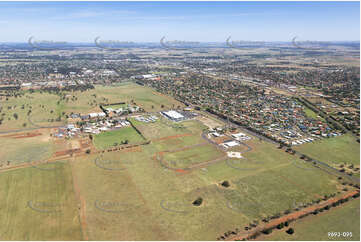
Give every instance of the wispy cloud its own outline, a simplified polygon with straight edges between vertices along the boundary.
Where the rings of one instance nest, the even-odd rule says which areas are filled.
[[[128,17],[137,13],[135,11],[121,10],[102,11],[88,10],[80,10],[82,11],[77,11],[69,13],[68,14],[55,16],[50,18],[52,20],[68,20],[85,19],[102,17],[113,16],[119,16]]]

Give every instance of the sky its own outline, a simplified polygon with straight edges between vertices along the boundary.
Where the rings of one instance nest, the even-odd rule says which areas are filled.
[[[297,40],[330,41],[360,40],[360,2],[355,2],[0,2],[0,42],[27,42],[31,35],[37,40],[77,42],[93,42],[96,37],[100,36],[102,40],[142,42],[158,42],[165,35],[166,40],[212,42],[224,42],[230,35],[233,41],[288,41],[297,36]]]

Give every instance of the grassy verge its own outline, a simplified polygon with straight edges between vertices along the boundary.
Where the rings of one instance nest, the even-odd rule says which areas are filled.
[[[341,206],[342,207],[333,208],[329,211],[315,216],[310,216],[291,224],[288,226],[293,228],[295,232],[291,235],[287,234],[284,229],[281,231],[274,230],[272,234],[268,236],[263,236],[259,238],[263,240],[282,241],[298,241],[303,240],[310,241],[314,240],[323,241],[343,241],[345,240],[360,241],[360,199],[355,199]],[[328,236],[328,232],[340,232],[340,234],[336,234],[336,236]],[[349,232],[353,233],[351,237]]]
[[[0,178],[0,236],[1,240],[82,240],[81,230],[79,221],[77,204],[74,194],[70,166],[65,162],[57,162],[59,163],[27,168],[11,171],[1,173]]]
[[[311,157],[330,164],[335,163],[341,163],[345,162],[348,164],[360,165],[360,144],[356,142],[355,138],[348,134],[344,135],[327,139],[323,139],[312,143],[309,143],[295,147],[296,150],[301,152]]]

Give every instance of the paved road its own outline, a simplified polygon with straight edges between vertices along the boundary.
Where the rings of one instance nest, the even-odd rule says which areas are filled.
[[[318,164],[320,168],[321,169],[331,174],[335,175],[340,176],[358,184],[359,186],[360,184],[360,179],[356,177],[351,176],[345,173],[346,172],[341,172],[337,169],[328,165],[327,163],[314,159],[310,157],[311,159],[310,163],[311,162],[316,162],[317,166]],[[301,156],[306,154],[300,153],[302,152],[295,151],[295,154]],[[308,157],[310,156],[305,155]]]
[[[280,144],[275,141],[270,139],[269,138],[254,132],[249,130],[244,127],[237,124],[233,123],[230,121],[231,124],[244,132],[261,139],[274,144]],[[221,118],[216,115],[213,114],[206,111],[205,111],[207,114],[219,120],[224,123],[226,123],[229,121],[226,119]]]
[[[360,179],[356,177],[351,176],[343,172],[341,172],[337,169],[328,165],[327,163],[314,159],[310,157],[313,160],[310,162],[316,162],[316,163],[320,169],[331,174],[338,176],[340,176],[360,185]],[[280,144],[266,137],[248,130],[241,126],[236,124],[232,123],[232,125],[237,127],[245,132],[257,137],[261,139],[277,145]],[[221,118],[215,115],[208,112],[207,113],[207,114],[223,122],[228,122],[228,120],[224,119]],[[300,156],[305,155],[309,158],[309,156],[298,151],[296,151],[296,154]]]

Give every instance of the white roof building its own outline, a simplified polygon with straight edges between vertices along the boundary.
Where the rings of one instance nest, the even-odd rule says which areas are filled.
[[[232,152],[227,152],[227,156],[231,158],[240,158],[238,159],[243,158],[240,152],[234,152],[230,151]]]
[[[246,136],[245,134],[240,132],[240,133],[233,134],[231,135],[232,137],[238,139],[236,138],[240,138]]]
[[[96,113],[91,113],[89,114],[90,118],[94,118],[98,116],[98,114]]]
[[[240,144],[236,141],[233,140],[228,142],[223,143],[223,146],[227,148],[237,146]]]
[[[168,118],[175,121],[180,121],[185,119],[185,117],[183,115],[176,111],[172,110],[168,111],[166,111],[162,112],[160,112]]]
[[[220,134],[216,132],[213,132],[212,135],[216,137],[220,137]]]
[[[185,117],[184,116],[177,112],[173,110],[168,111],[163,113],[170,117],[176,119],[181,118]]]
[[[99,113],[91,113],[89,114],[90,118],[101,117],[105,117],[106,115],[107,114],[101,112]]]

